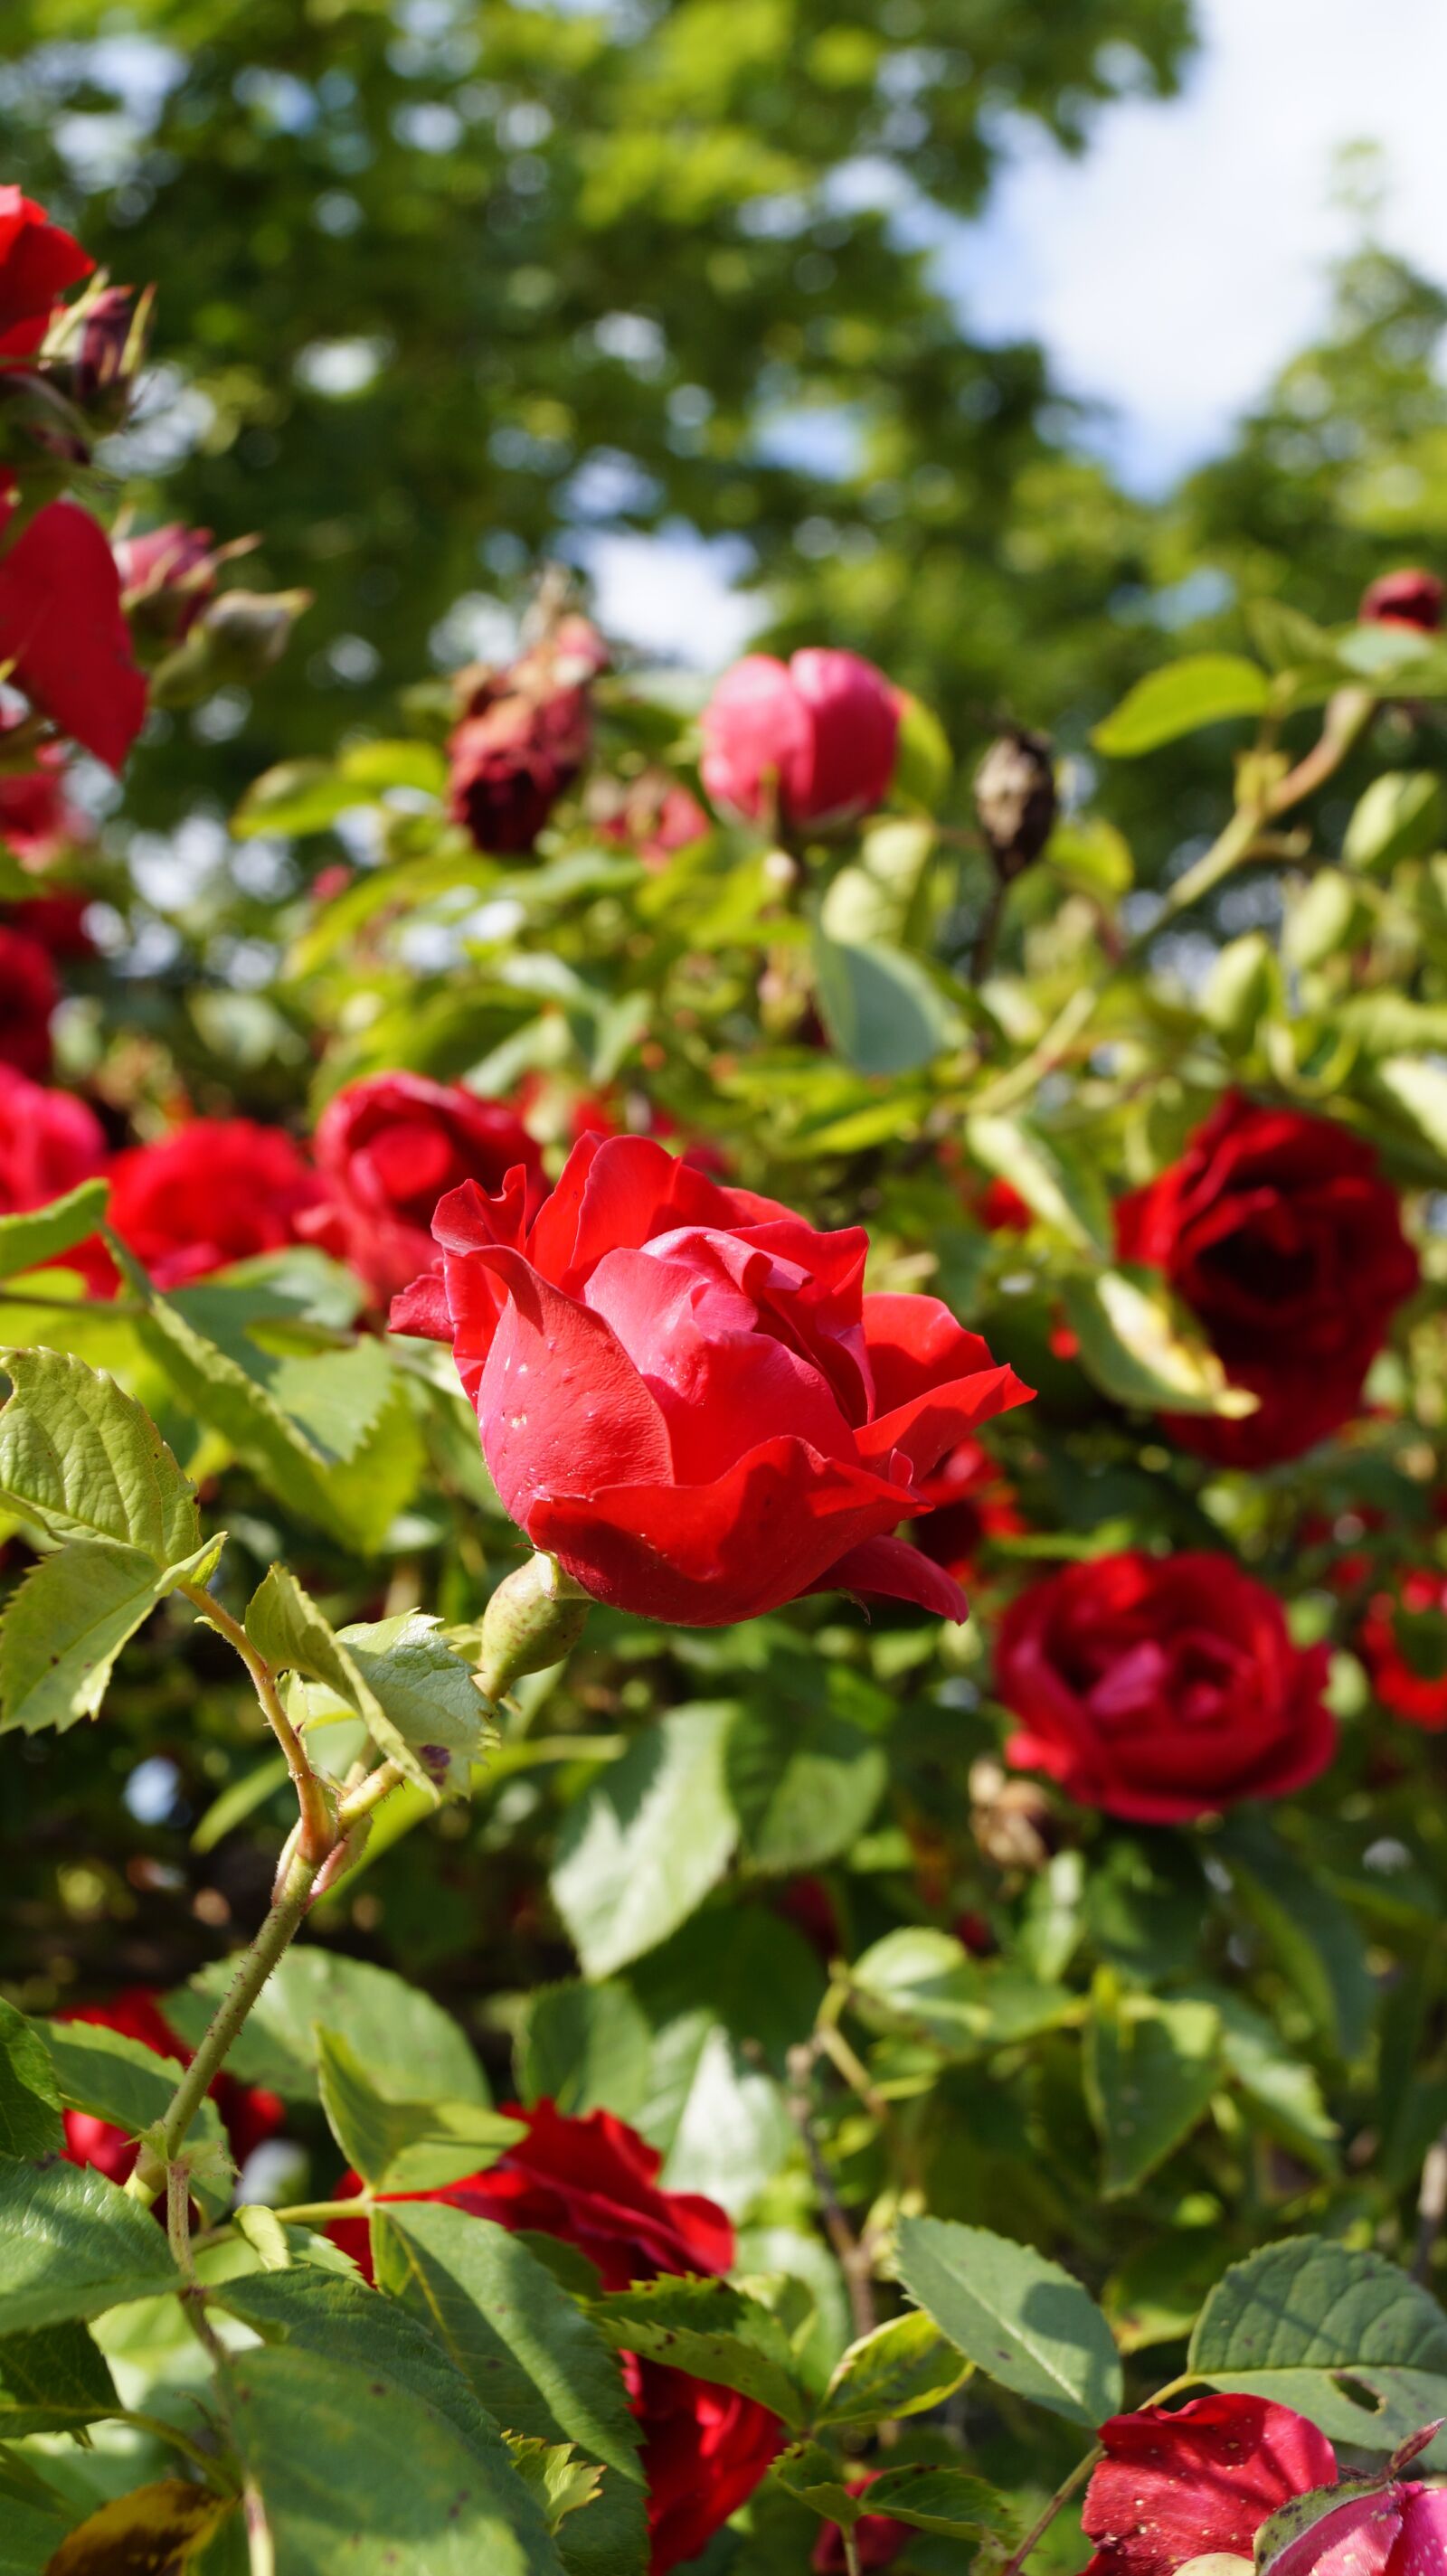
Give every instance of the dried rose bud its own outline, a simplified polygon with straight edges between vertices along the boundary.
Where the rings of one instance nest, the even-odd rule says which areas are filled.
[[[1008,881],[1037,859],[1049,839],[1058,805],[1051,745],[1047,737],[1023,728],[1014,728],[999,737],[988,750],[975,776],[974,791],[977,816],[1000,876]]]

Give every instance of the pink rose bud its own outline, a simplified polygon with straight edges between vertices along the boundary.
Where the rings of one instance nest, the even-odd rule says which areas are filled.
[[[1442,579],[1422,568],[1404,568],[1376,579],[1364,594],[1358,612],[1359,620],[1412,626],[1429,634],[1442,627],[1444,600],[1447,595]]]
[[[75,309],[73,328],[68,328],[56,370],[77,406],[102,427],[117,426],[126,414],[132,385],[146,354],[153,297],[150,288],[139,294],[130,286],[106,286],[87,296]]]
[[[813,647],[794,654],[788,665],[767,655],[748,655],[724,674],[703,714],[701,776],[715,802],[750,819],[796,828],[845,823],[877,807],[888,791],[896,761],[900,701],[887,680],[875,667],[849,651]]]
[[[165,643],[178,643],[184,638],[215,591],[218,556],[212,549],[211,531],[173,524],[118,540],[113,548],[122,586],[122,603],[134,629]]]

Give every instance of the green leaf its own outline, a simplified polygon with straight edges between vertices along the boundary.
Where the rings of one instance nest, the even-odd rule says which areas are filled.
[[[1391,771],[1374,779],[1360,798],[1347,825],[1341,849],[1346,866],[1384,874],[1403,860],[1423,856],[1441,846],[1447,819],[1447,798],[1436,773]]]
[[[14,2440],[40,2433],[71,2432],[120,2412],[120,2403],[108,2365],[83,2324],[73,2320],[0,2339],[0,2441]]]
[[[809,2399],[798,2377],[785,2326],[761,2302],[723,2280],[664,2277],[592,2301],[589,2312],[615,2351],[625,2351],[754,2398],[793,2427],[809,2419]]]
[[[1271,597],[1248,602],[1245,619],[1254,645],[1274,670],[1296,672],[1334,663],[1337,645],[1332,634],[1286,602]]]
[[[1404,1127],[1413,1140],[1425,1146],[1436,1164],[1447,1164],[1447,1071],[1440,1065],[1405,1053],[1385,1056],[1372,1067],[1369,1082],[1364,1086],[1395,1122]]]
[[[656,1946],[688,1918],[725,1873],[739,1830],[725,1785],[725,1751],[735,1712],[733,1703],[700,1703],[676,1710],[637,1736],[622,1759],[598,1778],[566,1816],[551,1880],[554,1899],[587,1974],[605,1976]]]
[[[18,2452],[0,2451],[0,2576],[44,2576],[56,2549],[86,2508],[40,2474],[33,2461]]]
[[[1316,2072],[1309,2064],[1292,2056],[1269,2020],[1230,1989],[1202,1984],[1191,1992],[1214,2007],[1221,2023],[1223,2058],[1228,2075],[1250,2102],[1265,2129],[1306,2162],[1329,2176],[1337,2172],[1340,2131],[1327,2111]]]
[[[1237,1814],[1221,1836],[1220,1852],[1230,1869],[1236,1896],[1306,2005],[1318,2029],[1343,2060],[1355,2064],[1368,2045],[1377,1999],[1362,1937],[1349,1911],[1314,1871],[1302,1865],[1265,1826]]]
[[[1113,1241],[1109,1202],[1099,1171],[1022,1117],[976,1115],[965,1121],[965,1142],[974,1160],[1012,1185],[1034,1213],[1081,1251],[1109,1256]]]
[[[840,869],[830,882],[820,906],[821,929],[831,940],[858,947],[905,940],[937,835],[932,822],[881,819],[866,827],[861,836],[858,859]]]
[[[1067,1320],[1079,1342],[1081,1364],[1105,1393],[1124,1405],[1156,1411],[1215,1414],[1234,1420],[1257,1410],[1256,1396],[1228,1384],[1221,1364],[1199,1330],[1153,1270],[1123,1266],[1106,1270],[1093,1277],[1068,1279],[1063,1291]]]
[[[1041,1982],[1006,1961],[996,1964],[974,1960],[955,1937],[928,1926],[902,1926],[872,1945],[851,1968],[848,1981],[855,1997],[880,2015],[885,2026],[922,2033],[950,2055],[970,2059],[994,2047],[1015,2044],[1080,2016],[1081,2000],[1062,1987]]]
[[[109,1542],[76,1540],[36,1563],[11,1595],[0,1619],[0,1732],[17,1729],[30,1734],[52,1725],[60,1730],[99,1713],[118,1653],[161,1601],[185,1581],[203,1585],[214,1568],[222,1543],[219,1537],[200,1546],[193,1556],[163,1570],[143,1551]]]
[[[462,2032],[438,2004],[389,1970],[314,1946],[291,1948],[270,1976],[228,2059],[228,2071],[294,2101],[318,2101],[318,2025],[347,2039],[374,2081],[409,2099],[490,2102],[483,2071]],[[197,2045],[235,1973],[234,1961],[218,1960],[164,2000],[165,2017],[189,2046]]]
[[[541,2505],[549,2530],[556,2535],[566,2517],[590,2504],[598,2497],[605,2473],[598,2465],[577,2458],[573,2444],[548,2444],[530,2437],[510,2436],[507,2444],[515,2467]]]
[[[911,2311],[890,2321],[848,2348],[834,2371],[815,2421],[821,2426],[874,2425],[933,2408],[944,2401],[969,2375],[971,2364],[922,2311]]]
[[[318,2029],[318,2074],[322,2104],[334,2137],[349,2163],[370,2186],[400,2191],[437,2189],[485,2168],[526,2133],[522,2125],[473,2102],[414,2102],[393,2100],[377,2089],[354,2049],[344,2036]]]
[[[850,1848],[869,1821],[886,1785],[888,1766],[884,1748],[861,1729],[825,1706],[807,1709],[760,1703],[752,1698],[741,1707],[728,1732],[725,1759],[726,1789],[740,1823],[743,1853],[754,1867],[767,1873],[814,1869]]]
[[[1100,901],[1113,902],[1130,889],[1134,880],[1134,862],[1129,844],[1117,826],[1101,817],[1056,823],[1043,855],[1045,863]]]
[[[375,2365],[351,2367],[327,2353],[285,2347],[256,2349],[234,2359],[228,2374],[237,2444],[270,2526],[279,2576],[392,2576],[403,2567],[442,2576],[562,2576],[542,2511],[498,2441],[495,2452]]]
[[[1225,719],[1261,714],[1269,704],[1270,686],[1260,666],[1237,655],[1205,653],[1184,658],[1153,672],[1135,684],[1108,718],[1094,728],[1091,738],[1094,748],[1107,757],[1132,758]]]
[[[899,2228],[898,2269],[906,2290],[952,2343],[990,2377],[1022,2397],[1093,2430],[1122,2403],[1121,2367],[1106,2321],[1087,2292],[1070,2275],[1026,2245],[977,2228],[937,2219],[905,2218]]]
[[[891,794],[895,799],[930,816],[938,813],[948,791],[953,769],[953,756],[948,735],[936,712],[911,692],[900,690],[898,696],[900,718]]]
[[[445,764],[436,748],[423,742],[377,741],[352,746],[336,763],[306,759],[283,762],[260,775],[246,791],[232,819],[231,829],[238,839],[270,834],[301,837],[327,829],[341,814],[360,805],[379,801],[388,789],[400,787],[440,796],[446,785]]]
[[[525,2103],[549,2098],[566,2117],[582,2117],[600,2107],[633,2122],[649,2096],[653,2035],[648,2019],[627,1985],[616,1981],[596,1985],[575,1981],[540,1989],[529,1997],[518,2049],[518,2090]]]
[[[23,2159],[61,2152],[64,2141],[61,2097],[41,2032],[14,2006],[0,2000],[0,2153]]]
[[[178,2060],[158,2055],[141,2041],[106,2026],[79,2021],[50,2021],[34,2026],[46,2050],[64,2107],[103,2119],[133,2138],[164,2120],[184,2071]],[[203,2168],[193,2178],[193,2194],[210,2215],[218,2215],[229,2205],[230,2187],[225,2131],[214,2101],[204,2100],[187,2131],[187,2143],[210,2146],[225,2162],[225,2169],[208,2174]]]
[[[826,2520],[852,2532],[864,2516],[886,2515],[922,2530],[963,2538],[986,2532],[1008,2544],[1018,2535],[1018,2520],[1010,2501],[984,2482],[955,2467],[916,2462],[883,2471],[861,2492],[846,2486],[839,2461],[820,2445],[810,2443],[784,2453],[774,2464],[772,2476],[779,2485]]]
[[[39,1268],[88,1239],[105,1219],[110,1184],[102,1177],[83,1182],[39,1209],[0,1216],[0,1278],[8,1278]]]
[[[1121,1989],[1107,1970],[1097,1980],[1085,2042],[1085,2083],[1090,2110],[1104,2148],[1103,2190],[1108,2200],[1133,2189],[1189,2134],[1207,2109],[1221,2073],[1221,2029],[1215,2007],[1198,2001],[1161,2000]]]
[[[372,2220],[378,2284],[427,2322],[487,2411],[510,2430],[550,2443],[568,2439],[641,2496],[643,2479],[637,2456],[638,2435],[619,2370],[598,2327],[519,2239],[501,2227],[441,2203],[394,2203]]]
[[[916,957],[879,939],[865,945],[832,939],[821,925],[814,926],[812,951],[818,1009],[833,1048],[860,1073],[879,1076],[919,1071],[961,1043],[965,1029],[960,1010]]]
[[[470,1785],[470,1761],[485,1743],[485,1707],[467,1669],[436,1633],[436,1623],[414,1614],[360,1630],[360,1652],[336,1634],[286,1566],[274,1564],[247,1608],[248,1638],[275,1671],[292,1671],[316,1683],[360,1719],[380,1751],[391,1757],[412,1784],[436,1800],[446,1788],[459,1795]],[[303,1704],[293,1715],[316,1714]]]
[[[106,1374],[61,1351],[9,1350],[2,1358],[14,1390],[0,1413],[0,1505],[45,1530],[54,1540],[108,1540],[144,1556],[157,1568],[184,1570],[202,1541],[194,1492],[145,1410]]]
[[[1188,2363],[1193,2373],[1222,2389],[1267,2397],[1307,2415],[1332,2439],[1374,2450],[1389,2450],[1426,2422],[1447,2412],[1447,2317],[1429,2293],[1377,2253],[1309,2236],[1266,2247],[1231,2268],[1210,2293],[1191,2340]],[[1366,2389],[1377,2402],[1367,2409],[1352,2392]]]
[[[110,2308],[178,2286],[180,2279],[162,2231],[148,2212],[95,2169],[62,2162],[43,2166],[0,2157],[0,2338],[76,2319],[90,2319]]]

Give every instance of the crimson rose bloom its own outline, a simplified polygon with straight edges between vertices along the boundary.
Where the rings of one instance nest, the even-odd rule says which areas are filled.
[[[95,264],[71,235],[49,220],[43,209],[13,185],[0,186],[0,357],[32,354],[44,338],[52,307],[65,289],[91,273]]]
[[[896,758],[900,708],[896,692],[876,667],[845,649],[813,648],[795,653],[787,665],[767,655],[748,655],[724,674],[703,714],[701,777],[714,801],[757,822],[775,816],[784,826],[817,826],[848,821],[876,808],[888,791]]]
[[[1444,602],[1444,584],[1436,575],[1418,568],[1405,568],[1380,577],[1369,586],[1360,603],[1358,618],[1364,622],[1383,622],[1409,625],[1428,633],[1441,628]]]
[[[0,1064],[0,1215],[25,1212],[42,1206],[104,1170],[108,1151],[103,1129],[89,1105],[72,1093],[40,1086],[7,1065]],[[63,1254],[61,1265],[81,1273],[98,1293],[113,1285],[113,1267],[98,1237]]]
[[[526,2110],[508,2104],[507,2114],[526,2123],[528,2133],[488,2170],[433,2192],[380,2197],[441,2201],[512,2230],[548,2234],[576,2247],[596,2267],[606,2291],[666,2275],[723,2275],[734,2263],[734,2234],[725,2212],[703,2197],[659,2187],[660,2155],[633,2130],[605,2111],[571,2119],[543,2100]],[[656,2364],[623,2357],[633,2415],[641,2425],[651,2541],[650,2576],[657,2576],[700,2553],[710,2536],[752,2493],[782,2443],[778,2419],[753,2400]],[[371,2277],[369,2234],[365,2220],[333,2222],[329,2232]],[[338,2188],[341,2196],[361,2185],[351,2173]]]
[[[36,939],[20,929],[0,924],[0,1061],[35,1079],[47,1075],[51,1062],[50,1020],[61,994],[50,952]]]
[[[957,1584],[891,1531],[928,1506],[919,1486],[954,1442],[1028,1392],[935,1298],[861,1294],[867,1239],[859,1228],[820,1234],[777,1202],[717,1184],[646,1137],[582,1138],[531,1227],[524,1172],[516,1169],[491,1201],[472,1183],[443,1200],[433,1221],[444,1263],[393,1306],[394,1327],[451,1340],[463,1384],[479,1418],[484,1454],[506,1510],[586,1590],[616,1606],[679,1624],[710,1626],[752,1617],[811,1591],[841,1587],[894,1595],[959,1620],[968,1614]]]
[[[186,2065],[192,2054],[165,2021],[153,1989],[124,1988],[106,2004],[81,2007],[61,2013],[58,2018],[112,2029]],[[277,2096],[264,2089],[246,2086],[222,2071],[210,2087],[238,2165],[281,2128],[285,2115],[284,2106]],[[115,2182],[125,2182],[136,2160],[137,2142],[120,2129],[91,2114],[72,2110],[64,2113],[65,2157],[74,2164],[95,2166]]]
[[[321,1184],[288,1134],[244,1119],[193,1119],[157,1143],[127,1150],[115,1158],[110,1221],[161,1288],[177,1287],[239,1260],[273,1251],[300,1239],[300,1216],[321,1199]]]
[[[1018,1595],[1002,1619],[996,1661],[996,1694],[1022,1723],[1006,1754],[1017,1767],[1043,1769],[1081,1803],[1134,1822],[1165,1823],[1188,1820],[1247,1798],[1282,1795],[1316,1778],[1333,1756],[1336,1727],[1322,1699],[1330,1659],[1326,1647],[1295,1648],[1279,1600],[1224,1555],[1186,1552],[1164,1560],[1129,1552],[1071,1565]]]
[[[1447,1674],[1415,1669],[1397,1622],[1401,1611],[1447,1617],[1447,1576],[1434,1567],[1408,1570],[1400,1585],[1400,1600],[1385,1592],[1372,1596],[1357,1644],[1377,1698],[1393,1714],[1424,1731],[1435,1732],[1447,1727]]]
[[[1254,2534],[1275,2511],[1294,2497],[1337,2480],[1337,2462],[1330,2442],[1311,2422],[1282,2405],[1249,2395],[1213,2394],[1189,2401],[1174,2411],[1158,2405],[1113,2418],[1100,2429],[1105,2457],[1090,2479],[1081,2515],[1085,2532],[1097,2547],[1086,2576],[1168,2576],[1198,2555],[1251,2555]]]
[[[1116,1206],[1118,1248],[1124,1259],[1159,1268],[1202,1324],[1232,1383],[1258,1394],[1259,1410],[1237,1422],[1211,1416],[1165,1417],[1178,1444],[1228,1465],[1255,1468],[1294,1458],[1352,1418],[1359,1406],[1363,1381],[1397,1306],[1417,1287],[1418,1261],[1402,1230],[1397,1194],[1381,1176],[1374,1147],[1330,1120],[1256,1106],[1234,1093],[1197,1129],[1180,1161]]]
[[[119,770],[146,714],[146,683],[133,658],[129,633],[121,608],[118,574],[106,537],[96,521],[72,501],[58,498],[40,509],[13,544],[0,553],[0,667],[36,708],[113,770]],[[0,487],[0,537],[4,533],[16,503]]]
[[[527,1176],[530,1214],[535,1214],[546,1192],[540,1150],[513,1108],[464,1089],[404,1072],[372,1077],[342,1089],[324,1110],[315,1135],[315,1157],[329,1202],[299,1219],[302,1234],[354,1268],[383,1302],[441,1258],[429,1231],[438,1199],[468,1179],[496,1192],[512,1168],[520,1166]]]

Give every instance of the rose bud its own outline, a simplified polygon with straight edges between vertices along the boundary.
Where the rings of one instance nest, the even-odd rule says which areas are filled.
[[[1104,2458],[1091,2476],[1082,2510],[1082,2524],[1096,2551],[1085,2576],[1172,2576],[1190,2561],[1202,2557],[1239,2556],[1250,2562],[1255,2533],[1282,2505],[1336,2479],[1338,2466],[1331,2444],[1311,2422],[1283,2405],[1251,2395],[1209,2394],[1174,2409],[1152,2406],[1108,2420],[1099,2433]]]
[[[1407,625],[1429,633],[1438,631],[1442,625],[1444,602],[1447,592],[1440,577],[1420,568],[1405,568],[1377,578],[1367,589],[1358,608],[1359,621]]]
[[[8,684],[23,692],[34,708],[113,770],[118,772],[145,717],[147,684],[135,662],[120,599],[119,580],[108,542],[97,522],[74,502],[59,498],[40,509],[10,546],[2,543],[15,502],[0,497],[0,662]]]
[[[1133,1822],[1176,1823],[1221,1810],[1244,1799],[1282,1796],[1316,1778],[1333,1758],[1337,1729],[1324,1700],[1330,1656],[1323,1644],[1300,1650],[1292,1643],[1281,1601],[1223,1554],[1186,1552],[1164,1559],[1128,1551],[1070,1565],[1020,1594],[1003,1615],[996,1654],[995,1694],[1021,1724],[1006,1746],[1006,1759],[1018,1768],[1042,1770],[1079,1803]]]
[[[750,820],[787,828],[820,828],[856,819],[882,803],[894,773],[900,718],[899,696],[876,667],[849,651],[813,647],[794,654],[788,664],[765,655],[748,655],[724,674],[703,714],[701,775],[707,792],[719,805]]]
[[[495,1191],[514,1167],[523,1168],[535,1211],[546,1191],[540,1149],[513,1108],[455,1085],[445,1085],[405,1072],[370,1077],[341,1090],[322,1113],[315,1137],[316,1166],[327,1191],[327,1203],[299,1219],[303,1236],[354,1268],[383,1303],[441,1257],[431,1235],[431,1218],[440,1198],[469,1178]]]
[[[1017,727],[1001,735],[986,752],[974,779],[974,797],[978,819],[999,876],[1008,883],[1039,856],[1051,835],[1058,804],[1051,744],[1046,736]]]
[[[668,2276],[722,2278],[735,2264],[734,2230],[724,2211],[700,2195],[664,2190],[657,2180],[662,2158],[635,2130],[604,2110],[569,2118],[544,2098],[528,2108],[506,2104],[506,2115],[523,2124],[524,2133],[485,2171],[426,2193],[381,2193],[380,2202],[418,2199],[443,2203],[510,2231],[547,2236],[573,2247],[596,2269],[606,2292]],[[641,2430],[650,2545],[648,2576],[659,2576],[700,2554],[711,2536],[753,2493],[785,2439],[778,2418],[756,2401],[669,2367],[622,2356],[631,2410]],[[327,2232],[372,2277],[369,2229],[365,2219],[333,2221]],[[339,2187],[338,2198],[359,2188],[359,2176],[350,2172]]]
[[[295,623],[312,603],[313,593],[302,588],[262,595],[238,589],[220,593],[208,601],[175,650],[167,654],[151,678],[152,695],[156,704],[172,708],[196,703],[225,686],[249,687],[277,662],[287,649]]]
[[[217,568],[221,561],[253,547],[257,539],[241,539],[222,549],[213,549],[211,531],[170,523],[158,529],[117,539],[113,549],[122,585],[122,604],[135,633],[167,646],[182,641],[216,591]]]
[[[1195,1133],[1179,1161],[1116,1206],[1117,1247],[1123,1259],[1159,1269],[1201,1323],[1231,1382],[1258,1395],[1258,1410],[1241,1419],[1202,1415],[1164,1417],[1176,1444],[1230,1466],[1259,1467],[1296,1457],[1355,1416],[1365,1378],[1398,1306],[1418,1286],[1418,1258],[1403,1234],[1397,1194],[1381,1175],[1374,1146],[1333,1121],[1285,1109],[1259,1108],[1233,1093]]]
[[[923,1487],[943,1454],[990,1416],[1027,1399],[1028,1390],[931,1296],[862,1294],[867,1239],[860,1228],[821,1234],[778,1202],[717,1184],[649,1138],[584,1136],[574,1147],[554,1191],[530,1225],[521,1171],[491,1200],[471,1183],[442,1201],[432,1223],[443,1265],[393,1304],[393,1328],[448,1340],[480,1425],[484,1454],[505,1507],[540,1549],[597,1599],[673,1623],[710,1626],[753,1617],[813,1590],[845,1588],[903,1598],[955,1620],[968,1614],[959,1585],[893,1531],[929,1507]]]
[[[41,943],[18,928],[0,925],[0,1063],[38,1080],[50,1071],[52,1052],[50,1030],[51,1018],[61,994],[51,956]]]
[[[285,1132],[244,1119],[216,1120],[200,1118],[188,1122],[158,1142],[121,1152],[113,1165],[110,1222],[161,1289],[183,1285],[239,1260],[274,1251],[301,1239],[300,1218],[322,1198],[321,1184],[294,1141]]]
[[[70,234],[50,221],[43,209],[13,185],[0,186],[0,355],[9,358],[34,353],[44,340],[53,307],[66,288],[93,273],[94,263]]]
[[[52,362],[48,371],[84,415],[101,431],[119,426],[128,409],[132,387],[146,353],[154,298],[151,288],[140,292],[128,286],[102,286],[87,294],[69,313]]]
[[[591,721],[585,692],[575,687],[540,699],[524,693],[502,695],[480,713],[465,718],[449,739],[449,813],[481,851],[507,855],[529,854],[553,807],[584,765],[591,739]]]

